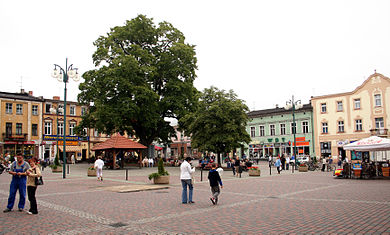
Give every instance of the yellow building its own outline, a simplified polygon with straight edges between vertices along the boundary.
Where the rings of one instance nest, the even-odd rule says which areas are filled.
[[[374,135],[388,138],[390,125],[389,119],[390,109],[390,79],[378,73],[374,73],[365,80],[362,85],[350,92],[322,96],[312,97],[311,101],[313,108],[314,119],[315,147],[316,156],[327,157],[334,156],[351,157],[343,149],[344,145],[369,136]]]
[[[13,156],[20,151],[27,157],[40,157],[39,146],[41,142],[42,132],[42,111],[43,97],[34,97],[32,91],[27,93],[22,89],[20,93],[16,93],[0,92],[0,150],[2,154],[8,153]]]
[[[58,150],[62,161],[63,157],[63,149],[64,131],[66,138],[66,155],[69,161],[71,160],[71,156],[74,155],[75,159],[79,161],[88,159],[90,156],[90,148],[91,148],[88,134],[90,130],[84,130],[85,134],[84,136],[78,136],[75,131],[75,127],[81,122],[83,114],[87,111],[87,107],[79,105],[77,102],[67,101],[66,108],[66,126],[64,123],[64,102],[60,100],[60,97],[54,95],[53,99],[45,99],[44,104],[42,130],[42,152],[44,153],[44,157],[53,160]],[[58,144],[58,149],[57,148],[57,142]]]

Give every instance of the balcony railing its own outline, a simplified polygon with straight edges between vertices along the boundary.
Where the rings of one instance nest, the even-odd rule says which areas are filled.
[[[18,135],[19,134],[14,134],[4,133],[2,134],[3,138],[3,141],[27,141],[28,134],[27,133],[23,133]]]
[[[382,129],[371,129],[370,131],[372,136],[373,135],[374,135],[382,137],[387,137],[388,135],[388,129],[384,129],[384,128]]]

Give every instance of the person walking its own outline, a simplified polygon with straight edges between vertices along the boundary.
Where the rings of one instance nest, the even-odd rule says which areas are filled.
[[[75,157],[73,153],[71,156],[71,163],[74,164],[75,164]]]
[[[97,178],[98,180],[103,181],[102,173],[104,164],[104,162],[101,158],[101,156],[98,156],[98,159],[95,161],[94,166],[95,170],[96,168]]]
[[[322,167],[321,171],[323,171],[324,173],[326,166],[326,159],[327,158],[323,157],[322,162]]]
[[[149,166],[147,167],[153,167],[154,166],[154,162],[153,158],[149,158],[148,162]]]
[[[27,170],[27,189],[28,199],[30,202],[30,207],[29,211],[26,212],[29,214],[38,214],[38,211],[36,199],[36,193],[37,185],[35,184],[35,180],[37,177],[41,177],[41,172],[38,166],[37,165],[37,158],[33,158],[29,160],[31,168]]]
[[[185,204],[190,203],[194,203],[193,198],[193,192],[192,175],[195,171],[195,168],[191,166],[191,162],[192,158],[191,157],[187,157],[181,165],[180,168],[180,178],[182,185],[182,203]],[[188,198],[187,195],[187,186],[189,190],[188,194]]]
[[[281,168],[280,170],[281,164],[281,162],[280,157],[277,157],[277,160],[275,162],[275,166],[277,169],[279,175],[281,170]]]
[[[240,171],[240,165],[241,163],[239,157],[237,156],[235,160],[234,165],[235,169],[236,177],[239,177]]]
[[[281,166],[282,168],[280,169],[285,170],[285,161],[286,163],[285,158],[283,154],[280,158],[281,160]]]
[[[218,197],[220,193],[220,189],[219,184],[223,189],[223,184],[219,174],[217,170],[216,169],[216,164],[214,163],[213,162],[211,170],[209,172],[208,177],[211,189],[212,197],[210,197],[211,202],[215,205],[218,203]]]
[[[11,164],[9,174],[13,175],[12,176],[9,195],[7,208],[3,211],[4,213],[12,211],[14,205],[16,193],[19,189],[19,202],[18,207],[19,211],[23,211],[25,205],[26,191],[26,186],[27,176],[26,171],[31,167],[28,163],[24,161],[24,158],[20,152],[18,152],[16,156],[17,161],[15,161]]]
[[[290,160],[290,158],[287,154],[286,156],[286,170],[289,170]]]

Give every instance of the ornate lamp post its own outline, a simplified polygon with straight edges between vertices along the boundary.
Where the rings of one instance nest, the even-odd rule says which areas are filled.
[[[294,100],[294,96],[292,96],[292,99],[286,102],[286,106],[284,108],[287,110],[292,109],[293,125],[292,132],[293,130],[294,148],[293,146],[294,162],[294,166],[292,167],[292,171],[293,173],[297,162],[296,145],[296,129],[295,114],[295,110],[302,108],[301,100]]]
[[[65,86],[64,91],[64,108],[63,112],[64,116],[64,123],[63,144],[63,177],[65,180],[66,176],[66,159],[67,161],[66,154],[66,106],[67,90],[66,86],[69,80],[69,78],[72,78],[76,82],[80,80],[80,77],[77,71],[78,70],[77,68],[73,68],[73,64],[72,64],[68,66],[68,58],[66,58],[66,62],[65,69],[64,69],[60,66],[56,64],[54,64],[54,69],[52,73],[52,77],[56,78],[59,82],[64,82]]]

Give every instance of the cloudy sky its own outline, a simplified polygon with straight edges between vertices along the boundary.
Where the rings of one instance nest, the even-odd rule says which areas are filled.
[[[111,27],[124,25],[125,21],[134,18],[139,14],[143,14],[154,19],[155,23],[167,21],[183,32],[188,43],[195,45],[198,61],[197,78],[194,85],[200,90],[212,86],[227,90],[233,89],[239,98],[243,99],[251,110],[272,108],[277,104],[282,107],[293,95],[306,103],[314,96],[351,91],[361,84],[365,79],[376,71],[390,78],[390,1],[358,0],[345,1],[341,0],[271,0],[211,1],[199,0],[195,1],[147,0],[138,1],[118,0],[105,1],[97,0],[69,0],[65,1],[55,0],[16,0],[12,1],[0,0],[0,71],[1,91],[18,92],[22,88],[28,91],[33,91],[35,96],[43,96],[49,98],[59,95],[63,99],[64,85],[50,76],[54,63],[64,66],[66,58],[83,72],[94,68],[91,57],[96,48],[92,44],[101,35],[105,35]],[[76,101],[78,90],[78,83],[71,81],[68,85],[68,100]]]

